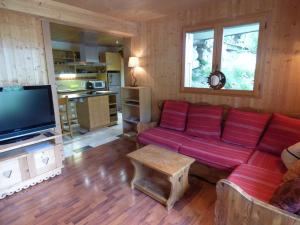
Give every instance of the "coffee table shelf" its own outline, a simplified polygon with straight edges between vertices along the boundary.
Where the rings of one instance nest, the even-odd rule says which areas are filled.
[[[141,191],[158,201],[163,204],[166,204],[169,197],[170,189],[170,188],[165,185],[159,184],[152,179],[150,178],[144,178],[135,182],[134,185],[135,188]]]

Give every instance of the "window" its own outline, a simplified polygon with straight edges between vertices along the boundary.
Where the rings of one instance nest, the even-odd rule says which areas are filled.
[[[186,50],[185,54],[186,56],[185,60],[186,64],[185,69],[185,87],[194,87],[208,88],[207,78],[212,71],[213,54],[214,38],[214,30],[207,30],[198,32],[190,33],[186,33]]]
[[[210,89],[207,81],[210,74],[215,71],[220,71],[226,76],[226,85],[222,88],[221,93],[225,93],[230,91],[231,94],[235,92],[239,94],[242,92],[248,92],[248,94],[252,94],[258,90],[258,78],[257,73],[259,64],[258,64],[260,40],[262,37],[262,31],[261,27],[262,21],[248,20],[248,21],[237,23],[230,22],[219,24],[214,24],[205,27],[186,29],[184,32],[184,45],[183,72],[182,87],[184,91],[202,91],[214,92]]]

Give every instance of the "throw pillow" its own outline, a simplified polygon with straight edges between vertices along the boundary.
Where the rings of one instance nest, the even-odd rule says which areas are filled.
[[[188,112],[188,119],[186,133],[189,135],[206,138],[219,139],[220,139],[221,133],[221,127],[223,111],[223,108],[219,106],[207,106],[195,105],[191,105]]]
[[[297,214],[300,210],[300,178],[284,183],[278,187],[278,188],[274,193],[270,202],[270,204],[287,211],[291,213],[293,213]]]
[[[300,142],[297,143],[284,150],[281,154],[281,158],[284,164],[288,169],[298,160],[300,160]]]
[[[274,114],[272,119],[261,141],[258,146],[258,149],[267,152],[277,155],[281,155],[282,151],[286,148],[300,141],[300,120],[298,119],[291,118],[283,115],[278,114]]]
[[[161,118],[159,127],[171,129],[179,131],[183,131],[185,130],[187,114],[188,110],[189,104],[188,102],[180,101],[173,101],[169,100],[164,102],[164,104]]]
[[[241,146],[252,149],[255,148],[261,136],[270,117],[270,114],[260,113],[254,112],[242,111],[235,109],[230,109],[226,120],[224,129],[222,137],[222,141],[233,144],[241,145]]]
[[[286,182],[299,178],[300,178],[300,160],[297,160],[290,168],[285,174],[283,178],[283,181]]]

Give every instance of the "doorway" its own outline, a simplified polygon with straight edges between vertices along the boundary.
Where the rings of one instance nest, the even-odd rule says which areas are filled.
[[[81,28],[63,25],[54,23],[50,23],[51,43],[55,76],[55,82],[59,105],[60,117],[63,133],[64,153],[66,157],[106,143],[118,139],[123,132],[122,121],[121,89],[124,85],[124,38],[110,35],[111,34],[97,32]]]

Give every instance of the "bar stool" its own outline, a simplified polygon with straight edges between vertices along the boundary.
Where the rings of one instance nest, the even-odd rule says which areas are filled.
[[[60,117],[61,127],[63,134],[70,135],[72,139],[73,138],[72,123],[71,118],[72,116],[69,111],[69,102],[68,97],[63,97],[65,98],[60,98],[58,99],[59,105],[59,113]]]

